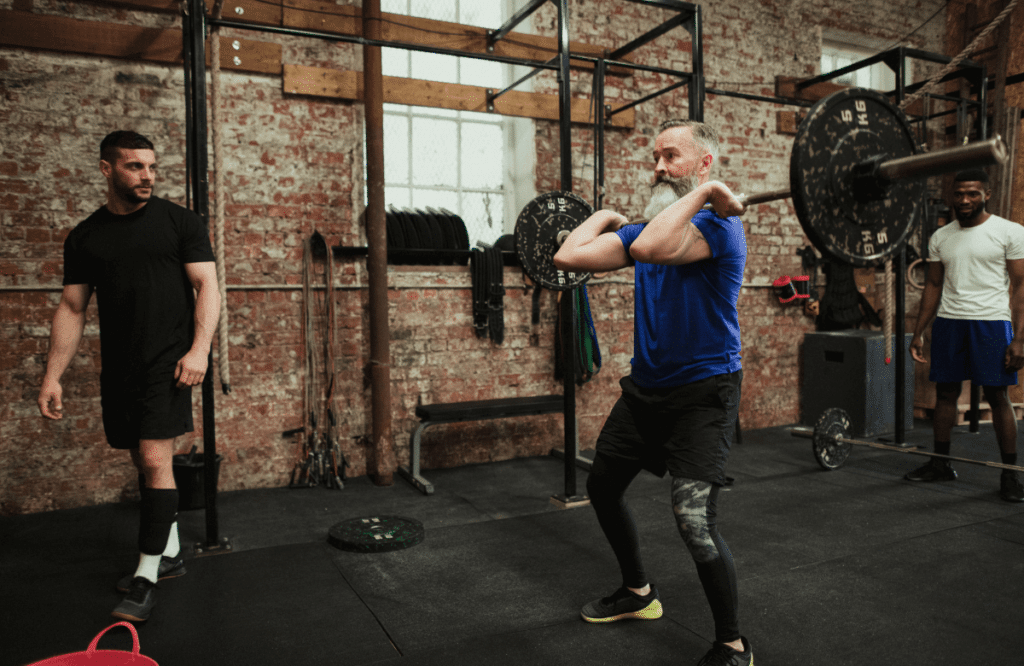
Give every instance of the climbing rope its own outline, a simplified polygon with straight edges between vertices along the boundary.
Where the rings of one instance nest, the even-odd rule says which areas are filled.
[[[983,31],[976,36],[974,40],[944,68],[923,86],[901,102],[899,107],[902,111],[913,101],[931,92],[940,83],[942,78],[957,68],[963,60],[976,50],[981,43],[987,38],[1014,9],[1020,0],[1011,0],[1007,5]]]
[[[226,289],[225,246],[224,228],[225,224],[225,193],[223,167],[223,148],[221,99],[222,101],[219,27],[213,29],[211,36],[211,90],[212,122],[211,130],[214,159],[214,190],[215,196],[214,223],[215,254],[217,279],[220,296],[220,310],[218,328],[218,357],[220,380],[223,392],[227,395],[231,390],[229,355],[227,296]],[[218,2],[215,8],[215,14],[219,18],[222,3]]]

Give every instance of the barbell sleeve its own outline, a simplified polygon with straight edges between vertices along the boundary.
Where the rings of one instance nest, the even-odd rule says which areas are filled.
[[[1000,164],[1004,164],[1008,159],[1008,151],[1004,141],[998,134],[993,138],[964,145],[885,161],[879,165],[878,175],[885,180],[891,181],[932,176],[951,172]]]
[[[878,166],[876,175],[884,181],[892,181],[915,178],[920,178],[968,169],[1003,164],[1008,160],[1008,151],[1005,143],[999,135],[990,139],[959,146],[883,161]],[[736,196],[744,206],[752,205],[790,198],[792,193],[788,188],[757,193]]]

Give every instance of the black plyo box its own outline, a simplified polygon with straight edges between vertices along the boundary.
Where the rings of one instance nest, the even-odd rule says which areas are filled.
[[[850,435],[856,437],[871,437],[895,432],[895,349],[891,349],[893,357],[891,364],[885,364],[884,337],[883,332],[856,329],[842,331],[805,333],[802,351],[803,368],[800,395],[801,424],[813,427],[821,414],[830,407],[840,407],[848,413],[851,422]],[[905,359],[904,425],[906,430],[912,430],[915,380],[913,359],[908,351],[913,335],[908,333],[904,335]]]

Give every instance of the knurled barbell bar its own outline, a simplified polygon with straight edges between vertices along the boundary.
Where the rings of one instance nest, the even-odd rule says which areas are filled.
[[[871,266],[895,252],[911,232],[923,200],[926,176],[1003,163],[1009,154],[1001,138],[920,154],[907,117],[880,92],[857,88],[838,91],[816,103],[799,126],[790,159],[790,188],[740,197],[747,206],[791,197],[800,224],[813,245],[828,258],[856,266]],[[517,219],[515,234],[517,253],[527,274],[537,283],[552,290],[567,290],[585,283],[591,274],[563,272],[554,266],[553,257],[564,238],[593,212],[591,205],[570,192],[548,192],[527,203]]]
[[[849,437],[850,420],[846,412],[839,408],[829,408],[820,416],[813,429],[801,427],[790,428],[791,436],[811,439],[813,453],[820,466],[827,470],[836,470],[847,460],[853,444],[889,451],[930,457],[1009,470],[1024,472],[1024,467],[939,454],[931,452],[893,446]]]

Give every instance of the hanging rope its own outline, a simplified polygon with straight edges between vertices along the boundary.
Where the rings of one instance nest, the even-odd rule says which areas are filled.
[[[215,194],[214,223],[215,249],[217,280],[220,296],[220,312],[218,330],[218,356],[220,380],[222,389],[225,394],[230,393],[231,389],[229,358],[228,319],[226,283],[224,226],[225,210],[225,191],[223,173],[223,149],[221,99],[222,101],[221,80],[219,27],[213,29],[211,36],[211,71],[212,141],[214,157],[214,190]],[[215,14],[219,19],[220,1],[215,8]]]
[[[895,301],[894,284],[893,263],[891,258],[885,260],[885,281],[884,308],[883,330],[884,334],[884,344],[885,364],[890,364],[893,354],[893,349],[892,342],[894,331],[894,299]]]
[[[1014,9],[1020,0],[1011,0],[1008,4],[982,32],[978,34],[972,42],[944,68],[917,91],[903,100],[899,106],[901,110],[905,109],[911,102],[920,97],[931,92],[940,83],[942,78],[957,68],[963,60],[976,50],[981,43],[987,38]]]

